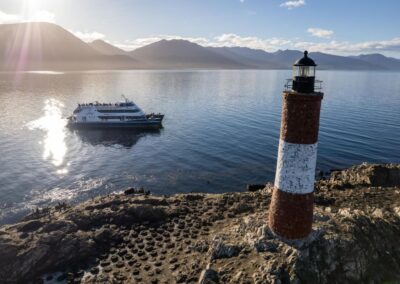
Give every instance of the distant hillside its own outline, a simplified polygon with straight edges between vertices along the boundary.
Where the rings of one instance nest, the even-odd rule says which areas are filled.
[[[266,52],[262,50],[253,49],[238,47],[222,47],[218,48],[209,48],[221,54],[228,57],[231,59],[246,65],[250,65],[255,68],[266,69],[290,69],[295,61],[303,56],[303,52],[295,50],[281,50],[271,53]],[[388,58],[382,55],[380,60],[369,60],[369,61],[356,57],[349,57],[333,55],[318,52],[314,52],[309,55],[318,63],[318,69],[341,70],[379,70],[396,69],[396,66],[393,61],[397,59],[392,58]],[[388,68],[388,64],[394,64],[393,68]],[[397,69],[400,70],[400,64]]]
[[[320,69],[326,69],[335,70],[333,69],[342,70],[386,70],[386,67],[361,60],[355,58],[326,54],[318,52],[310,53],[310,57],[312,57],[318,65]]]
[[[90,46],[102,54],[107,55],[128,55],[128,52],[127,52],[108,43],[102,40],[96,40],[94,41],[89,43]]]
[[[387,57],[381,54],[366,54],[364,55],[355,56],[351,57],[354,58],[376,65],[381,66],[386,69],[393,70],[400,70],[400,60],[395,58]]]
[[[184,40],[162,40],[131,51],[127,52],[101,40],[86,43],[61,27],[54,24],[34,22],[36,23],[6,24],[0,25],[0,70],[4,71],[31,70],[85,70],[108,69],[242,69],[291,69],[294,62],[303,56],[303,52],[296,50],[280,50],[272,53],[261,50],[242,47],[206,47]],[[395,70],[400,71],[400,60],[378,54],[373,54],[354,56],[340,56],[315,52],[309,55],[316,61],[319,69],[340,70]]]
[[[10,71],[21,70],[62,70],[103,69],[117,68],[118,69],[128,69],[140,67],[136,61],[128,56],[108,56],[102,54],[66,30],[54,24],[36,22],[32,23],[10,24],[0,25],[0,70],[6,70]]]
[[[272,58],[272,54],[258,49],[253,49],[242,47],[209,47],[209,49],[219,54],[244,65],[250,66],[257,69],[284,69],[288,68],[287,65],[282,63],[283,62],[278,62]]]
[[[211,50],[197,44],[183,40],[162,40],[134,50],[130,52],[131,56],[140,60],[155,68],[200,68],[223,69],[231,69],[250,68],[250,66],[238,62]]]

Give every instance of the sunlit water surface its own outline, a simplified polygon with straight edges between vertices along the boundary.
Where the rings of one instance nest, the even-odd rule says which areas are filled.
[[[76,73],[44,72],[11,74],[0,74],[0,223],[15,221],[32,209],[62,202],[77,202],[97,195],[120,191],[127,187],[144,187],[156,194],[168,194],[186,192],[220,192],[244,190],[246,184],[273,181],[279,133],[281,102],[281,93],[285,79],[290,77],[290,71],[116,71]],[[340,168],[363,162],[400,162],[400,74],[385,72],[336,72],[320,71],[317,76],[324,81],[325,97],[323,103],[319,143],[318,169],[326,171],[332,168]],[[131,98],[147,112],[161,112],[165,114],[164,130],[152,132],[114,131],[72,131],[66,128],[66,117],[70,115],[78,102],[100,101],[113,102],[120,100],[122,93]]]

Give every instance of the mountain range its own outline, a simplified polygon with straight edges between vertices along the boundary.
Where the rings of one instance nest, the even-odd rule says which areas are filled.
[[[87,43],[78,38],[70,32],[55,24],[35,22],[36,23],[4,24],[0,25],[0,70],[4,71],[41,70],[84,70],[107,69],[290,69],[295,61],[303,56],[303,52],[295,50],[280,50],[273,52],[243,47],[207,47],[185,40],[163,40],[129,51],[125,51],[102,40],[97,40]],[[393,70],[400,71],[400,60],[379,54],[370,54],[354,56],[339,56],[318,52],[314,52],[309,55],[316,61],[319,69],[340,70]]]

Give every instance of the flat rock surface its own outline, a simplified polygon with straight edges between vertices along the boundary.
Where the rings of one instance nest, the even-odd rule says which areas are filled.
[[[266,223],[272,188],[269,184],[263,189],[250,192],[215,194],[186,194],[163,197],[142,193],[118,194],[98,197],[72,207],[65,205],[39,210],[18,223],[0,227],[0,283],[355,283],[380,283],[400,280],[400,188],[396,181],[399,165],[362,165],[348,170],[334,172],[329,180],[322,180],[316,183],[313,232],[308,239],[294,242],[280,239],[269,230]],[[366,175],[380,175],[374,167],[390,177],[381,178]]]

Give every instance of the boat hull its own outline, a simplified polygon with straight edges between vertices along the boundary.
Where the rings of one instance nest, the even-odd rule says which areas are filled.
[[[68,127],[76,129],[86,129],[91,128],[89,129],[98,128],[96,129],[103,128],[113,128],[113,129],[117,128],[122,129],[120,128],[139,129],[158,129],[162,128],[162,120],[143,120],[145,121],[141,121],[117,122],[77,122],[69,121],[67,125]]]

